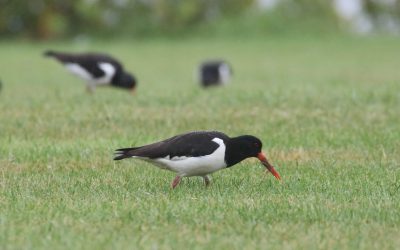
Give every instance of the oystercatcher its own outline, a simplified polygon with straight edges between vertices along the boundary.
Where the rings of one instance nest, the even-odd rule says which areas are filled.
[[[199,81],[202,86],[205,87],[220,85],[226,85],[230,79],[232,74],[232,69],[229,64],[224,61],[220,61],[216,60],[214,61],[207,61],[202,63],[199,67]]]
[[[250,135],[246,135],[230,138],[226,134],[215,131],[196,131],[178,135],[162,141],[147,145],[138,147],[116,149],[114,160],[121,160],[127,158],[135,158],[150,162],[162,169],[169,170],[178,173],[172,183],[172,188],[175,188],[180,182],[182,177],[200,176],[204,178],[206,187],[210,182],[208,175],[219,170],[230,167],[250,157],[257,157],[268,170],[280,181],[280,175],[267,160],[266,156],[262,151],[262,142],[257,138]]]
[[[137,82],[134,76],[124,71],[122,64],[110,56],[102,54],[92,53],[76,54],[56,52],[54,51],[45,51],[44,56],[53,57],[63,64],[69,72],[81,78],[87,82],[87,91],[91,93],[93,92],[96,86],[103,86],[108,85],[125,89],[134,92]]]

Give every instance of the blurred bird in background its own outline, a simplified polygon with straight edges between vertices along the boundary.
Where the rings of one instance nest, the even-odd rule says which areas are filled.
[[[45,56],[54,58],[64,65],[68,71],[86,81],[87,85],[87,91],[92,94],[97,86],[109,86],[121,88],[130,91],[134,94],[137,84],[137,79],[131,74],[126,72],[120,62],[108,55],[95,53],[87,53],[77,54],[57,52],[48,50],[44,54]]]
[[[227,84],[231,78],[233,71],[232,72],[232,67],[226,62],[222,60],[209,60],[211,61],[206,61],[201,64],[200,65],[198,71],[198,80],[200,84],[204,87],[223,85]]]

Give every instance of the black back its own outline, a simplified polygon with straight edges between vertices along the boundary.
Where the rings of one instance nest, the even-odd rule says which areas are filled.
[[[110,56],[104,54],[94,53],[89,53],[75,54],[50,51],[45,52],[45,56],[53,57],[63,64],[69,63],[73,63],[78,64],[82,67],[86,69],[94,78],[99,78],[104,76],[105,74],[101,68],[99,68],[98,63],[102,62],[109,63],[115,67],[116,71],[114,76],[119,75],[123,72],[123,68],[121,64],[115,59]]]
[[[87,53],[77,54],[65,53],[52,51],[48,51],[43,54],[46,56],[53,57],[63,64],[72,63],[77,64],[83,68],[89,73],[91,74],[94,79],[103,77],[106,73],[99,67],[99,63],[108,63],[112,65],[115,69],[115,73],[112,78],[110,82],[112,86],[127,89],[133,89],[137,86],[137,81],[135,77],[131,74],[125,72],[123,66],[115,59],[110,56],[104,54],[96,53]]]
[[[113,159],[118,160],[134,156],[150,158],[150,159],[166,157],[166,156],[173,157],[178,156],[195,157],[208,155],[213,153],[220,145],[211,140],[217,137],[221,139],[225,142],[229,140],[229,137],[223,133],[215,131],[197,131],[195,132],[191,132],[175,136],[165,140],[140,147],[119,149],[115,152],[119,155]]]

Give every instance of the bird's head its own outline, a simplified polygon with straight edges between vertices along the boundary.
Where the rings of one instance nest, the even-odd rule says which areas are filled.
[[[137,81],[135,77],[132,75],[128,73],[123,73],[119,79],[118,80],[118,84],[115,84],[119,87],[132,91],[133,94],[135,90],[137,85]]]
[[[245,135],[237,137],[231,139],[231,143],[232,147],[230,150],[233,157],[237,159],[236,162],[238,162],[244,159],[251,157],[257,157],[260,161],[268,170],[273,175],[279,180],[281,179],[280,176],[273,166],[269,163],[265,155],[262,151],[262,144],[261,140],[254,136],[248,135]]]

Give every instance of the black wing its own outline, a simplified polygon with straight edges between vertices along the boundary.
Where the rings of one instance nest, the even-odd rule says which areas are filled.
[[[78,64],[82,67],[86,69],[94,78],[98,78],[103,76],[105,74],[101,68],[100,69],[98,63],[109,63],[114,66],[116,70],[116,74],[123,71],[123,67],[118,61],[111,57],[107,55],[94,53],[74,54],[51,51],[45,52],[45,56],[48,56],[56,58],[59,61],[64,64],[69,63],[73,63]]]
[[[198,132],[192,132],[175,136],[166,140],[136,148],[124,148],[116,150],[116,156],[113,160],[119,160],[135,156],[144,157],[152,159],[157,158],[162,158],[167,156],[171,157],[179,156],[194,157],[208,155],[214,152],[219,146],[216,142],[211,140],[217,137],[221,139],[225,142],[230,138],[221,132],[211,131],[200,131]]]

